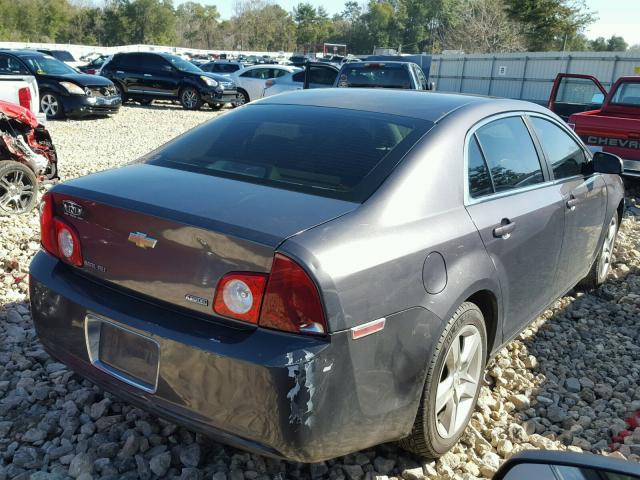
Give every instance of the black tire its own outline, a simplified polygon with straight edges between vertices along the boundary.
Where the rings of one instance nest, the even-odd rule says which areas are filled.
[[[209,103],[210,108],[215,111],[218,111],[222,109],[224,105],[225,104],[217,103]]]
[[[614,250],[619,226],[617,213],[614,213],[613,217],[607,225],[607,231],[599,248],[597,256],[587,276],[579,282],[578,287],[587,290],[591,290],[597,288],[605,282],[610,269],[611,258]],[[610,235],[614,236],[611,239]]]
[[[203,101],[198,90],[192,87],[185,87],[180,91],[179,98],[180,102],[183,108],[189,110],[198,110],[202,107]]]
[[[234,105],[234,107],[238,107],[250,102],[250,98],[248,94],[245,90],[241,89],[238,89],[238,97],[237,101]]]
[[[40,93],[40,111],[46,115],[47,119],[61,119],[65,117],[64,109],[59,95],[49,90],[46,90]]]
[[[127,96],[125,94],[124,87],[117,81],[113,81],[114,85],[118,94],[121,97],[121,101],[123,105],[129,100]]]
[[[0,216],[15,215],[24,214],[29,212],[36,206],[38,198],[38,184],[36,176],[32,170],[23,164],[13,161],[0,161]]]
[[[470,302],[464,302],[456,311],[448,322],[436,346],[435,351],[428,367],[426,379],[422,396],[413,428],[411,434],[399,442],[401,447],[424,458],[433,459],[440,457],[454,446],[464,432],[475,406],[483,379],[487,355],[486,327],[482,313],[476,305]],[[481,350],[474,357],[474,372],[480,372],[477,383],[473,397],[467,396],[465,402],[466,408],[471,405],[465,418],[460,418],[459,426],[453,429],[452,435],[446,438],[439,433],[437,421],[438,414],[435,410],[437,388],[443,378],[448,376],[446,362],[450,348],[455,340],[464,347],[466,340],[461,340],[460,334],[467,331],[476,332],[480,335],[478,346]],[[464,384],[455,378],[459,386]],[[441,409],[443,416],[445,410]]]
[[[152,105],[153,99],[149,98],[141,98],[136,101],[141,105],[145,106]]]

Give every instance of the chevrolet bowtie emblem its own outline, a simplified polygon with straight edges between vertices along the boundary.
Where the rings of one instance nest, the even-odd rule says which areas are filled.
[[[157,240],[153,238],[147,236],[147,234],[140,232],[131,232],[127,240],[133,243],[138,247],[144,249],[149,248],[154,249],[157,243]]]

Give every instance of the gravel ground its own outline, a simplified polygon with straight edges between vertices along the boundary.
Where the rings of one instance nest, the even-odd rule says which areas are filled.
[[[423,463],[390,443],[320,464],[306,465],[276,461],[226,447],[150,415],[109,395],[55,362],[41,348],[32,325],[27,298],[28,264],[39,247],[38,214],[0,219],[0,479],[129,478],[153,479],[158,478],[231,480],[331,478],[350,479],[490,478],[503,460],[520,450],[531,448],[588,451],[640,461],[640,298],[639,253],[640,225],[635,218],[637,188],[631,184],[627,201],[630,207],[621,226],[613,271],[606,285],[591,293],[573,292],[559,300],[492,361],[470,427],[456,447],[437,462]],[[63,180],[127,163],[174,136],[218,114],[210,111],[190,112],[167,105],[148,108],[126,107],[114,118],[78,121],[52,122],[48,125],[59,153]]]

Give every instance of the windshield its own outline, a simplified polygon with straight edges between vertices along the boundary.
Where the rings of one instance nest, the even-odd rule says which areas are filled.
[[[411,89],[411,83],[408,70],[401,65],[369,64],[362,65],[358,64],[350,64],[342,68],[339,78],[338,87],[344,87],[385,88],[406,89]]]
[[[276,187],[359,202],[364,201],[380,184],[419,138],[432,126],[431,122],[405,117],[353,110],[292,105],[258,104],[236,110],[191,131],[142,159],[147,163]]]
[[[49,56],[41,56],[37,57],[29,57],[22,60],[25,60],[33,71],[38,75],[63,75],[76,74],[77,72],[72,68],[59,60]]]
[[[170,62],[175,68],[181,71],[193,73],[204,73],[201,69],[195,65],[185,60],[180,57],[172,55],[167,55],[163,57]]]
[[[66,62],[68,61],[72,62],[76,62],[73,56],[67,51],[51,51],[52,55],[59,60]]]

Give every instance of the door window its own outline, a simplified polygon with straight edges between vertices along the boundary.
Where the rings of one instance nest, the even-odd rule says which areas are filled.
[[[252,69],[240,75],[241,77],[248,78],[262,79],[266,79],[270,78],[269,75],[269,69],[267,68],[258,68],[256,69]]]
[[[489,172],[486,162],[476,140],[475,135],[470,140],[468,152],[468,171],[469,193],[472,198],[476,198],[493,193],[493,189]]]
[[[305,74],[304,70],[299,72],[298,72],[293,75],[292,76],[292,81],[295,82],[303,83],[305,78]]]
[[[640,83],[634,83],[630,82],[621,84],[615,93],[611,101],[612,104],[630,105],[635,106],[640,106]]]
[[[311,66],[309,73],[309,79],[310,83],[314,84],[327,85],[331,86],[334,84],[337,72],[331,69],[322,67],[315,66]]]
[[[128,69],[134,69],[142,66],[142,60],[145,55],[139,54],[133,53],[135,54],[116,55],[112,61],[112,62],[116,67]]]
[[[143,55],[141,61],[141,65],[140,65],[143,70],[152,70],[156,71],[167,70],[168,64],[163,59],[156,55]]]
[[[554,177],[558,179],[587,174],[587,159],[582,148],[579,145],[569,134],[553,123],[540,117],[531,117],[530,120],[534,127],[546,157],[553,170]]]
[[[582,104],[601,104],[604,99],[602,92],[594,81],[590,79],[584,78],[563,77],[559,84],[555,102],[561,103]]]
[[[476,135],[485,157],[496,193],[529,186],[543,182],[544,179],[539,159],[529,132],[522,118],[518,116],[505,118],[494,121],[478,129]]]
[[[26,68],[21,62],[13,57],[6,55],[0,55],[0,75],[13,75],[17,74],[22,75],[30,75],[29,71]]]

